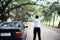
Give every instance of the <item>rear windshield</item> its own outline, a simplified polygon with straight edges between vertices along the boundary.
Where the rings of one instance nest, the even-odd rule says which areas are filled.
[[[0,24],[0,28],[18,28],[22,26],[21,23],[17,22],[5,22],[7,23],[2,23]]]

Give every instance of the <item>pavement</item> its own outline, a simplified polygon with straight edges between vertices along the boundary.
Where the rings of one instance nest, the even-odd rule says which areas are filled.
[[[40,26],[41,30],[41,39],[44,40],[60,40],[60,29],[58,29],[47,26],[41,24],[41,28]],[[28,25],[28,28],[26,28],[27,34],[27,40],[33,40],[33,30],[34,26],[33,25],[35,24],[31,23]],[[38,40],[38,36],[37,35],[36,40]]]

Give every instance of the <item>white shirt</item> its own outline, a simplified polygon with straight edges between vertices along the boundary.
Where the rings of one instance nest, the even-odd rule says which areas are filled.
[[[34,23],[34,27],[40,27],[40,24],[41,20],[45,17],[43,16],[37,19],[31,16],[32,20],[33,18]]]

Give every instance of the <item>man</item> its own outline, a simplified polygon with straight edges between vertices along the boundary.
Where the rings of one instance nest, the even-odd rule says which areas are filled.
[[[41,20],[45,17],[43,15],[40,19],[38,15],[34,16],[36,17],[34,18],[30,15],[28,13],[28,17],[29,15],[34,21],[34,35],[33,40],[36,40],[36,32],[38,35],[39,40],[41,40],[41,35],[40,24]]]

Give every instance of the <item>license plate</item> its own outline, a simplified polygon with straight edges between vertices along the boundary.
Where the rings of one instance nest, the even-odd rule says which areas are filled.
[[[11,36],[11,33],[1,33],[1,36]]]

